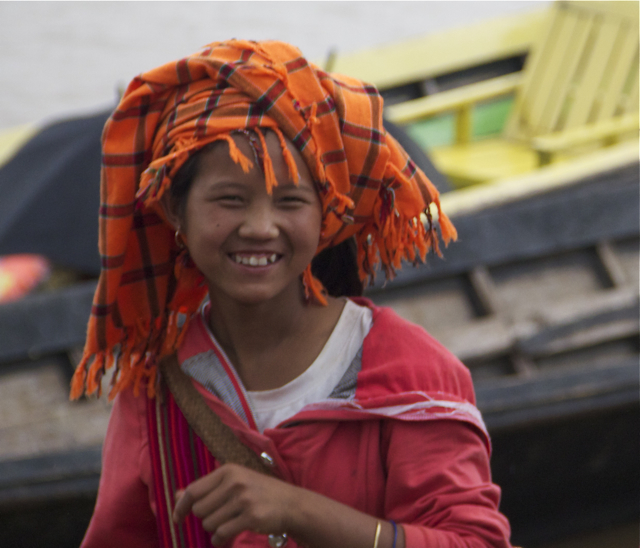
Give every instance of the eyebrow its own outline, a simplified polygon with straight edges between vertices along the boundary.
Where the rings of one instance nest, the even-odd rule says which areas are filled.
[[[292,182],[280,183],[273,187],[274,191],[278,190],[283,191],[299,191],[304,193],[313,194],[317,194],[317,186],[314,180],[310,181],[311,186],[303,186]],[[237,181],[232,178],[227,179],[226,176],[221,176],[221,178],[210,182],[207,186],[211,189],[218,189],[222,190],[229,189],[244,189],[246,184]]]
[[[236,182],[232,180],[221,179],[207,182],[206,188],[210,190],[228,190],[230,189],[235,190],[239,190],[244,188],[246,186],[241,183]]]
[[[311,187],[307,186],[303,186],[297,185],[293,183],[286,183],[284,184],[279,184],[273,188],[275,189],[286,190],[298,190],[306,192],[315,192],[315,186]]]

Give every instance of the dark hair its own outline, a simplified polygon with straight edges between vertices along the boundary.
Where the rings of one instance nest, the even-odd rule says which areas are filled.
[[[313,275],[321,281],[329,294],[334,297],[345,296],[359,296],[363,294],[363,284],[359,277],[357,261],[357,250],[355,238],[352,237],[344,242],[324,250],[313,258],[311,265]],[[208,145],[191,155],[174,176],[170,189],[170,198],[180,215],[184,215],[184,210],[191,185],[197,173],[201,154],[212,146]]]
[[[323,284],[329,294],[334,297],[345,296],[359,296],[363,294],[363,282],[359,279],[357,260],[357,248],[355,238],[352,237],[337,245],[324,250],[314,257],[311,264],[312,272]]]
[[[187,198],[193,181],[197,173],[199,164],[199,158],[202,153],[210,147],[206,146],[201,149],[190,155],[190,156],[179,169],[173,178],[169,188],[170,198],[174,206],[181,217],[183,216],[186,205]]]

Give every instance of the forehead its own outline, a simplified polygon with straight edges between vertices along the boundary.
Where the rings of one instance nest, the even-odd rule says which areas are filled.
[[[198,160],[197,177],[213,177],[231,174],[238,174],[243,173],[241,165],[232,159],[229,144],[225,139],[214,143],[202,151]],[[231,137],[236,147],[252,164],[249,174],[255,176],[259,174],[264,178],[263,167],[265,152],[258,136],[254,133],[232,133]],[[289,168],[283,154],[281,142],[275,132],[267,129],[262,129],[266,146],[266,154],[271,162],[279,184],[286,184],[289,180]],[[284,137],[286,146],[295,163],[300,183],[314,185],[313,177],[301,154],[288,139]]]

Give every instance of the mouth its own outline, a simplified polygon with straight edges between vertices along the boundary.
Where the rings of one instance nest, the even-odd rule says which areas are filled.
[[[276,253],[233,253],[229,255],[235,263],[245,265],[243,266],[258,267],[263,267],[275,263],[280,257],[280,255]]]

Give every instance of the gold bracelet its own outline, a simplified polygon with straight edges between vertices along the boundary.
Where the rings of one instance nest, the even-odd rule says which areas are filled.
[[[381,530],[381,522],[377,521],[373,548],[378,548],[379,539]]]

